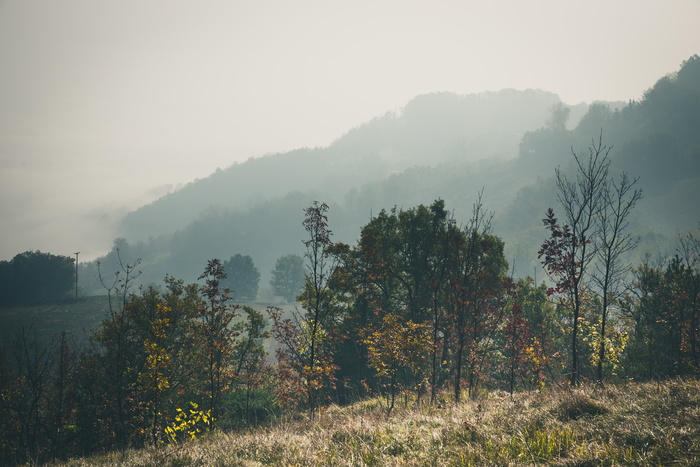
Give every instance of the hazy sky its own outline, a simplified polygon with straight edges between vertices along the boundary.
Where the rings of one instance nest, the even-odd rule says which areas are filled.
[[[636,99],[660,77],[678,69],[682,61],[700,51],[700,0],[510,1],[351,1],[37,0],[0,0],[0,260],[30,249],[69,255],[81,249],[81,260],[95,257],[111,248],[111,226],[122,213],[165,192],[167,186],[187,182],[250,157],[301,147],[325,146],[351,128],[390,110],[397,110],[415,95],[446,90],[463,94],[490,90],[539,88],[557,93],[567,103]]]

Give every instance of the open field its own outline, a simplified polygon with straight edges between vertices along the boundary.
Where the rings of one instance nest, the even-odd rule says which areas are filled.
[[[244,466],[275,465],[367,465],[386,466],[409,465],[530,465],[586,466],[603,465],[700,465],[700,382],[693,380],[674,380],[666,382],[633,383],[602,388],[590,386],[575,390],[555,389],[511,395],[501,392],[483,394],[480,399],[456,403],[444,402],[440,405],[410,405],[395,410],[390,418],[386,418],[380,399],[372,399],[346,407],[330,406],[313,420],[300,416],[280,421],[272,426],[231,433],[216,432],[182,445],[116,452],[54,464],[58,466],[120,465],[125,466],[239,465]]]
[[[36,337],[39,342],[49,343],[55,337],[66,331],[78,342],[82,341],[91,334],[91,331],[101,326],[102,320],[109,315],[109,303],[106,295],[99,296],[83,297],[77,300],[66,300],[60,303],[44,305],[26,306],[19,306],[4,308],[0,308],[0,348],[14,339],[15,334],[23,328],[27,331],[36,332]],[[258,310],[263,311],[273,302],[258,302],[248,304]],[[282,308],[287,316],[294,305],[289,304],[273,303]]]
[[[78,340],[83,340],[90,330],[100,326],[102,320],[107,316],[109,309],[107,296],[80,297],[77,301],[69,300],[57,304],[34,306],[19,306],[0,309],[0,344],[12,338],[14,332],[24,327],[27,331],[31,327],[41,342],[46,342],[63,331],[69,332]]]

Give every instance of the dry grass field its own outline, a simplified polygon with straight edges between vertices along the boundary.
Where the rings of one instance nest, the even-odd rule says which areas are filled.
[[[664,382],[632,383],[602,388],[587,386],[575,390],[555,389],[511,395],[501,392],[484,393],[479,399],[455,404],[447,402],[439,406],[411,404],[396,409],[388,419],[379,399],[372,399],[345,407],[330,406],[313,420],[300,416],[279,421],[271,426],[232,433],[215,432],[181,445],[116,452],[54,464],[58,466],[253,466],[268,465],[327,466],[521,465],[595,466],[602,465],[700,465],[700,382],[693,380],[673,380]]]

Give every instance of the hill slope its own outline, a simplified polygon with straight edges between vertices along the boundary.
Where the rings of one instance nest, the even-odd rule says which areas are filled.
[[[227,259],[234,254],[250,255],[261,273],[264,288],[276,258],[285,254],[302,252],[302,209],[317,199],[330,204],[329,222],[336,241],[354,243],[362,226],[378,211],[396,206],[407,208],[442,198],[460,223],[467,221],[478,192],[483,189],[485,207],[496,212],[494,231],[505,239],[507,258],[516,264],[518,275],[531,274],[538,265],[536,250],[543,237],[541,219],[548,206],[556,207],[556,193],[551,179],[557,166],[566,169],[572,161],[571,150],[584,155],[591,140],[603,134],[604,144],[612,146],[613,169],[638,176],[645,195],[631,223],[638,233],[650,239],[646,250],[661,247],[660,254],[676,232],[696,227],[700,216],[700,131],[700,58],[693,56],[677,72],[662,78],[639,99],[617,109],[606,103],[593,103],[575,125],[546,123],[552,105],[560,102],[555,95],[540,91],[512,91],[466,96],[445,93],[420,96],[409,103],[400,114],[387,114],[348,132],[327,148],[304,149],[253,159],[213,174],[128,215],[122,233],[132,243],[121,251],[127,261],[143,258],[144,282],[159,282],[166,273],[193,282],[209,258]]]
[[[697,465],[700,459],[700,384],[696,381],[638,383],[601,389],[591,387],[579,390],[552,390],[517,394],[491,393],[479,400],[441,406],[409,406],[386,418],[378,400],[370,400],[347,407],[331,407],[316,421],[301,420],[281,422],[273,426],[235,433],[216,433],[185,445],[107,454],[54,465],[77,466],[121,465],[126,466],[285,465],[510,465]]]
[[[351,188],[378,181],[415,165],[436,165],[450,161],[473,161],[496,157],[502,159],[514,158],[522,134],[543,125],[552,105],[560,101],[556,95],[542,91],[505,91],[464,96],[448,93],[429,94],[417,97],[408,103],[399,114],[389,113],[351,130],[326,148],[302,149],[255,158],[212,174],[131,213],[126,217],[121,234],[132,240],[142,240],[183,228],[200,212],[212,206],[240,209],[247,209],[263,201],[283,196],[292,191],[317,191],[325,198],[340,200]]]

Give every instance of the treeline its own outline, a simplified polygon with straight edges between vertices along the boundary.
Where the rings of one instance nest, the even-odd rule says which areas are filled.
[[[560,206],[545,213],[540,258],[550,277],[549,283],[512,279],[502,240],[491,231],[491,214],[483,210],[480,194],[467,221],[456,220],[442,200],[408,209],[383,210],[364,225],[355,246],[333,241],[328,204],[315,202],[304,210],[305,283],[296,308],[258,310],[233,304],[227,293],[225,265],[215,259],[208,262],[196,285],[166,276],[164,286],[133,290],[140,264],[121,264],[119,274],[102,279],[110,300],[110,312],[87,346],[78,349],[64,333],[46,347],[23,330],[3,355],[0,368],[2,463],[7,464],[86,454],[103,450],[181,442],[211,428],[226,430],[267,422],[288,413],[306,412],[312,418],[322,406],[378,396],[388,416],[398,403],[444,403],[447,398],[477,397],[484,389],[533,390],[546,386],[697,375],[700,356],[700,240],[693,234],[679,240],[677,255],[666,261],[629,265],[621,253],[635,247],[635,238],[626,230],[626,215],[641,197],[636,180],[610,173],[607,147],[594,142],[588,157],[575,157],[579,169],[572,173],[557,172]]]
[[[110,303],[108,315],[87,344],[77,347],[65,332],[48,343],[37,341],[33,330],[19,330],[10,344],[4,347],[0,367],[0,391],[3,395],[0,411],[2,415],[0,461],[4,465],[86,454],[103,450],[181,441],[213,426],[228,429],[269,418],[276,411],[270,372],[263,346],[267,333],[262,313],[251,308],[232,305],[226,291],[219,283],[226,277],[220,260],[210,260],[201,276],[204,284],[187,284],[167,276],[163,288],[153,286],[137,291],[132,290],[139,264],[124,264],[117,275],[104,277]]]
[[[678,230],[692,229],[700,215],[700,159],[700,132],[695,131],[700,114],[700,59],[694,55],[682,64],[679,70],[659,80],[639,99],[626,104],[597,102],[582,108],[563,105],[556,96],[547,93],[503,91],[489,96],[463,96],[436,94],[416,98],[399,113],[381,117],[350,131],[327,148],[310,149],[256,158],[220,171],[129,215],[120,234],[131,241],[132,258],[143,258],[145,282],[158,282],[167,273],[193,282],[206,258],[227,258],[235,253],[250,254],[265,277],[281,254],[301,253],[298,214],[314,198],[332,204],[334,240],[353,243],[370,214],[392,206],[410,207],[442,198],[460,220],[470,217],[471,193],[464,187],[485,187],[484,207],[496,212],[493,231],[506,242],[506,255],[520,278],[529,274],[540,265],[536,255],[540,242],[542,213],[557,195],[551,177],[554,167],[571,163],[571,148],[582,152],[603,127],[607,141],[614,142],[613,167],[644,179],[646,198],[631,220],[632,228],[645,237],[637,251],[665,251]]]
[[[5,307],[21,305],[33,305],[54,302],[71,297],[75,283],[75,264],[73,258],[36,251],[28,251],[16,255],[9,261],[0,261],[0,307]]]
[[[81,271],[84,276],[77,287],[78,274],[73,258],[39,251],[29,251],[18,254],[10,261],[0,261],[0,308],[23,306],[52,305],[82,299],[85,294],[83,284],[87,283],[87,289],[96,294],[103,295],[105,288],[104,279],[101,274],[101,270],[121,269],[125,253],[132,255],[135,249],[131,247],[125,239],[117,238],[112,251],[101,260],[84,264]],[[226,276],[223,286],[230,289],[232,298],[241,303],[254,302],[258,296],[261,274],[249,255],[235,254],[222,263]],[[304,283],[303,257],[293,254],[288,254],[277,258],[270,276],[270,293],[289,302],[294,300]]]

